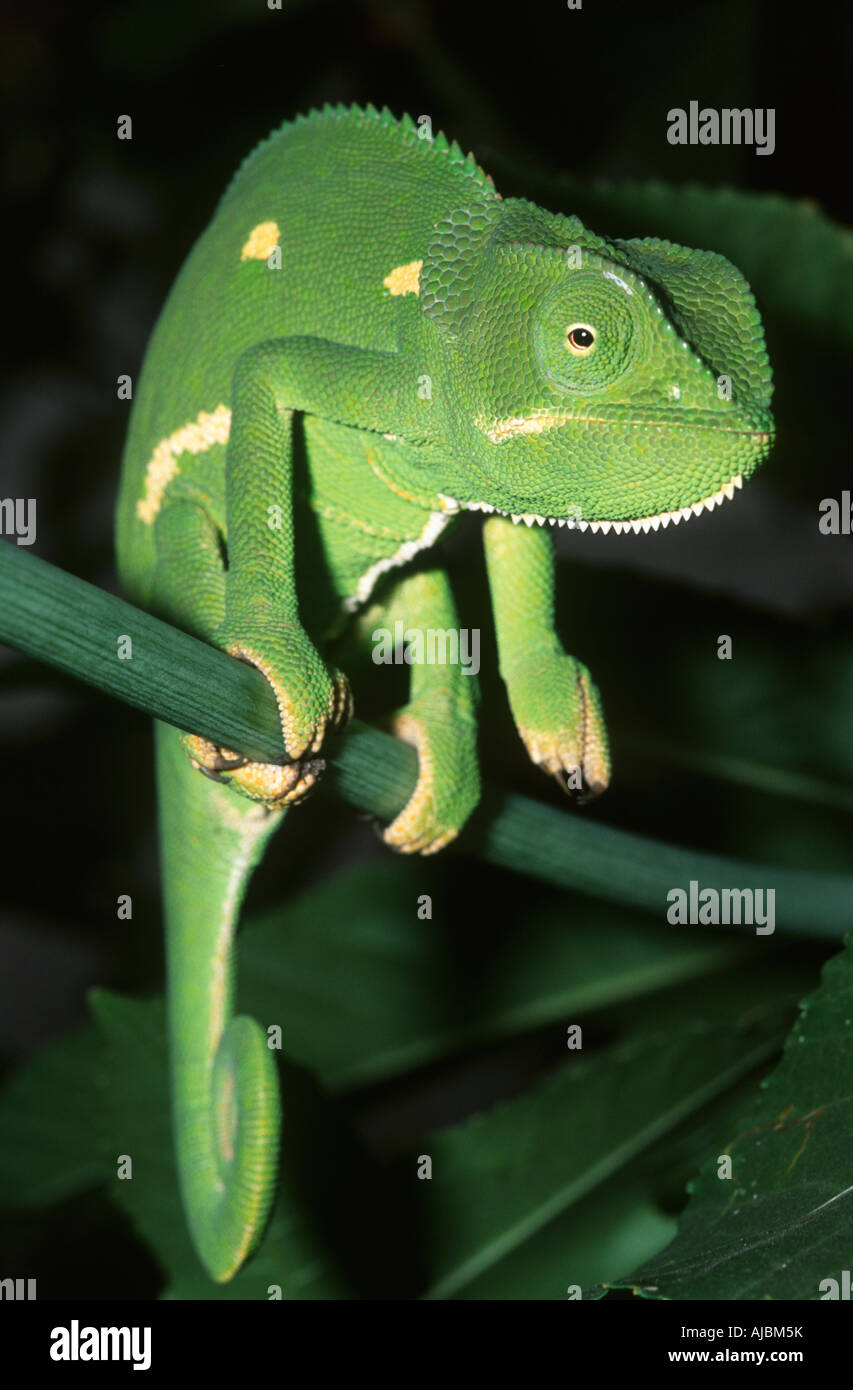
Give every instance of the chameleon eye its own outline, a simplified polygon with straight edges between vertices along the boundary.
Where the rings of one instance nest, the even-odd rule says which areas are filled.
[[[643,315],[637,303],[605,279],[598,268],[591,266],[572,270],[568,277],[559,278],[535,308],[533,316],[533,347],[537,368],[555,393],[586,395],[609,389],[628,369],[643,346]]]
[[[595,344],[595,331],[588,325],[579,323],[573,325],[567,329],[567,345],[570,351],[579,356],[587,355]]]

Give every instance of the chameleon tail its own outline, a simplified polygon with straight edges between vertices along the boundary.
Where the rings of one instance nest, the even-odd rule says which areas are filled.
[[[179,1180],[189,1228],[199,1257],[212,1278],[223,1283],[234,1275],[262,1235],[274,1193],[281,1121],[278,1077],[262,1026],[247,1016],[232,1017],[232,951],[235,926],[249,876],[283,813],[270,811],[199,775],[188,762],[175,729],[157,723],[156,735],[167,940],[167,996],[172,1099]]]

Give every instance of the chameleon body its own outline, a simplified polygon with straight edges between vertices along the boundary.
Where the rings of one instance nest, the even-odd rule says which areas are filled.
[[[228,1280],[251,1251],[264,1227],[274,1186],[281,1115],[276,1072],[261,1025],[231,1012],[232,938],[248,877],[287,808],[308,794],[321,772],[323,741],[350,715],[350,685],[334,664],[341,637],[366,644],[376,626],[450,630],[458,624],[448,580],[427,552],[468,510],[489,513],[482,527],[500,667],[516,725],[532,759],[564,784],[592,796],[609,781],[607,742],[597,691],[586,669],[564,651],[554,631],[552,525],[652,531],[711,508],[733,494],[769,451],[771,378],[758,315],[745,281],[723,257],[654,240],[608,240],[522,199],[503,199],[477,163],[441,135],[423,140],[413,122],[371,109],[326,108],[281,127],[244,162],[178,277],[151,341],[133,408],[118,506],[120,576],[128,597],[261,670],[278,697],[287,760],[261,765],[162,724],[157,727],[173,1104],[179,1174],[187,1218],[198,1253],[212,1278]],[[433,853],[456,835],[479,799],[473,681],[458,667],[415,663],[408,701],[388,725],[419,752],[419,778],[411,800],[383,834],[397,851]]]

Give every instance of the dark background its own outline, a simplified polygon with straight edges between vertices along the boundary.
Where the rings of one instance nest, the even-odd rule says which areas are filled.
[[[260,0],[4,5],[0,24],[0,89],[3,99],[4,371],[0,409],[0,495],[38,499],[37,554],[101,586],[116,589],[111,526],[129,405],[115,399],[116,377],[138,374],[148,335],[174,276],[241,158],[284,119],[326,101],[370,102],[431,120],[489,167],[490,149],[523,169],[722,185],[812,199],[837,220],[849,220],[851,17],[846,6],[782,9],[774,3],[616,4],[587,0],[578,12],[558,2],[495,6],[430,3],[290,3],[272,12]],[[797,450],[784,445],[729,513],[653,538],[564,538],[567,645],[592,667],[605,694],[617,768],[613,789],[588,814],[662,839],[815,868],[849,867],[849,793],[830,811],[808,799],[803,778],[839,786],[853,771],[850,660],[849,610],[853,587],[850,539],[817,536],[817,502],[850,484],[845,363],[805,331],[771,345],[810,382],[788,409],[799,421]],[[0,754],[4,792],[0,960],[0,1055],[10,1064],[85,1016],[85,989],[95,982],[138,992],[159,984],[161,951],[150,730],[141,716],[0,648]],[[287,892],[294,892],[344,858],[380,852],[372,828],[319,798],[287,824]],[[711,106],[776,107],[776,151],[768,158],[743,148],[673,147],[666,142],[666,110],[695,100]],[[432,881],[466,929],[532,910],[529,884],[460,859],[431,866]],[[796,780],[788,797],[702,773],[690,760],[698,747],[738,752],[739,710],[764,709],[764,734]],[[453,1075],[428,1078],[430,1102],[445,1119],[514,1086],[541,1062],[534,1040],[529,1049],[468,1060]],[[559,793],[529,769],[502,705],[495,671],[484,670],[486,775],[558,804]],[[483,601],[475,522],[450,556],[463,590]],[[739,682],[725,688],[715,653],[720,632],[732,633],[743,659]],[[281,890],[281,865],[271,864],[252,891],[260,899]],[[405,1106],[393,1095],[378,1098],[379,1129]],[[133,895],[133,921],[117,922],[114,903],[122,892]],[[116,140],[116,120],[132,115],[133,141]],[[819,399],[810,383],[816,353],[821,363]],[[109,1223],[94,1207],[75,1221]]]

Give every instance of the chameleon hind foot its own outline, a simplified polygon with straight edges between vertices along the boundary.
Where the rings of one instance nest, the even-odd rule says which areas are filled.
[[[389,717],[383,724],[388,731],[417,749],[419,765],[416,787],[405,807],[381,833],[385,844],[399,853],[429,855],[436,853],[456,838],[479,800],[480,784],[476,751],[476,732],[474,724],[448,718],[446,711],[439,711],[439,719],[431,718],[429,707],[410,706]]]

